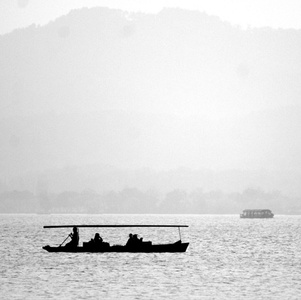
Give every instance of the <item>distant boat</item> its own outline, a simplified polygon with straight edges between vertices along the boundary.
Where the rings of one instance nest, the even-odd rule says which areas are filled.
[[[68,239],[69,235],[60,246],[53,247],[48,245],[43,247],[43,249],[49,252],[97,252],[101,253],[108,252],[136,252],[151,253],[172,252],[170,253],[179,252],[186,252],[189,243],[182,243],[181,238],[180,227],[189,227],[186,225],[54,225],[52,226],[44,226],[44,228],[62,228],[71,227],[75,228],[84,227],[125,227],[178,227],[180,239],[174,243],[162,244],[154,244],[150,241],[145,242],[141,239],[137,239],[135,242],[124,245],[114,245],[110,246],[108,242],[102,242],[96,245],[92,240],[89,242],[83,242],[83,246],[76,246],[70,247],[61,245]]]
[[[245,209],[241,215],[240,213],[240,218],[273,218],[274,216],[274,214],[270,211],[272,210],[266,209]]]

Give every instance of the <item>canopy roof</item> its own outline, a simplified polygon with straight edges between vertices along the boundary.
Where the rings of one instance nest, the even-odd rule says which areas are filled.
[[[60,228],[77,227],[120,227],[118,228],[123,227],[188,227],[188,225],[141,225],[137,224],[131,225],[98,225],[94,224],[96,225],[51,225],[43,226],[43,228]]]
[[[267,211],[271,212],[271,210],[269,209],[246,209],[242,211],[246,212],[251,211],[257,212],[262,211]]]

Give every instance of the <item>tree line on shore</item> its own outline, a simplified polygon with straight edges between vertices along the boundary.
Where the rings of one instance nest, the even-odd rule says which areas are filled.
[[[42,192],[37,194],[27,191],[8,191],[0,193],[0,213],[89,213],[93,214],[106,213],[130,213],[137,214],[142,213],[157,214],[161,213],[166,214],[236,214],[247,208],[267,208],[272,210],[277,214],[300,214],[301,210],[300,199],[286,196],[278,191],[266,192],[260,189],[248,188],[241,192],[233,193],[226,193],[220,190],[204,191],[201,189],[196,189],[191,191],[176,189],[164,194],[161,194],[155,190],[142,191],[136,188],[125,188],[119,191],[111,191],[100,193],[90,190],[85,190],[81,192],[66,191],[58,194]]]

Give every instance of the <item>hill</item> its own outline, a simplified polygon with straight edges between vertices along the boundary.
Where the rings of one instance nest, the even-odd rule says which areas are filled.
[[[176,170],[181,167],[197,170],[208,169],[219,174],[233,170],[252,173],[242,187],[259,183],[270,189],[278,188],[298,194],[299,190],[296,181],[299,176],[301,163],[300,152],[300,114],[299,97],[301,90],[301,32],[296,30],[276,30],[267,28],[242,30],[205,13],[176,9],[165,9],[155,15],[139,13],[130,14],[122,11],[103,8],[74,10],[43,27],[33,25],[0,37],[0,80],[1,122],[0,131],[1,179],[3,186],[14,186],[9,182],[26,181],[29,173],[40,174],[49,170],[63,169],[69,166],[80,166],[111,165],[118,169],[139,169],[143,167],[161,171]],[[231,191],[239,176],[222,177],[220,185],[217,179],[201,184],[206,188],[215,184]],[[261,172],[267,172],[273,180],[261,181]],[[76,190],[76,179],[69,187]],[[87,181],[87,186],[94,185]]]

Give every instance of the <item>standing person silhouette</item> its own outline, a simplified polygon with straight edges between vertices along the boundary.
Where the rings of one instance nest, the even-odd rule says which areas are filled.
[[[77,247],[79,242],[79,232],[77,227],[73,227],[73,233],[70,234],[71,240],[69,243],[67,243],[65,247]]]

